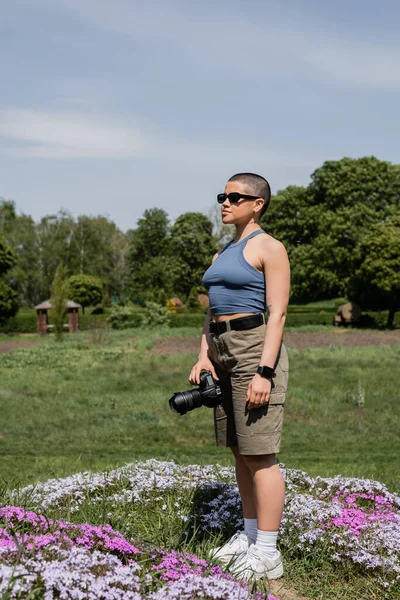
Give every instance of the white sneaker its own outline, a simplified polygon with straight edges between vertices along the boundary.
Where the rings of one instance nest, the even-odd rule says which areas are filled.
[[[218,548],[211,549],[209,553],[210,558],[217,560],[225,565],[229,563],[247,551],[249,547],[249,543],[247,535],[243,532],[237,532],[231,539],[222,546]]]
[[[274,560],[270,558],[257,548],[255,544],[252,544],[249,549],[236,559],[229,569],[229,571],[239,579],[248,580],[256,580],[265,576],[269,579],[279,579],[283,574],[283,566],[280,552]]]

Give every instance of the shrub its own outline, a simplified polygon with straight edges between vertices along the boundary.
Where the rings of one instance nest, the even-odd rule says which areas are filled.
[[[79,330],[84,331],[90,330],[97,327],[103,327],[108,324],[107,321],[107,314],[91,315],[85,315],[79,314]]]
[[[168,312],[167,308],[155,302],[148,301],[145,305],[145,309],[142,315],[142,325],[150,328],[160,326],[164,326],[169,325],[170,314]]]
[[[103,307],[106,308],[110,308],[112,305],[112,303],[109,295],[106,294],[103,298]]]
[[[197,313],[201,312],[202,308],[198,299],[198,294],[197,289],[196,287],[192,287],[189,294],[187,298],[186,305],[188,312],[193,313]]]
[[[108,319],[110,324],[113,329],[123,329],[135,327],[140,327],[142,323],[142,312],[139,312],[136,308],[129,306],[112,306]]]

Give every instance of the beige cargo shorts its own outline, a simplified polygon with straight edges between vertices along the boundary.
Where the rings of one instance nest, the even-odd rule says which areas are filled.
[[[282,342],[275,366],[276,377],[273,379],[275,386],[272,390],[268,404],[249,410],[246,403],[246,398],[248,387],[259,366],[263,349],[266,324],[252,329],[239,331],[229,330],[220,334],[208,333],[209,357],[215,367],[221,385],[223,401],[220,405],[214,408],[214,421],[217,446],[238,447],[241,455],[251,455],[276,454],[280,449],[284,407],[289,375],[289,365],[286,347]]]

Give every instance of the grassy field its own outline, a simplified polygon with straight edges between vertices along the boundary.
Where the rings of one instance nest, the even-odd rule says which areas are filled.
[[[197,353],[185,353],[163,356],[152,354],[151,349],[160,337],[200,337],[200,330],[187,328],[145,331],[133,330],[118,332],[99,330],[67,336],[58,345],[52,338],[20,337],[14,339],[38,341],[36,346],[0,355],[0,407],[2,418],[0,434],[0,475],[4,489],[87,470],[100,471],[112,469],[132,461],[150,458],[171,459],[179,463],[233,465],[229,450],[214,447],[212,413],[209,409],[201,408],[181,417],[169,411],[168,400],[173,392],[190,388],[187,378]],[[391,491],[400,491],[399,465],[400,447],[400,409],[397,372],[400,355],[400,347],[377,346],[345,348],[339,344],[323,349],[294,350],[289,347],[290,375],[282,448],[279,460],[288,467],[300,468],[313,476],[341,475],[376,479],[388,486]],[[304,556],[286,563],[286,581],[292,581],[297,593],[320,600],[393,598],[368,578],[357,576],[354,571],[340,573],[328,562],[316,563],[312,557]],[[139,514],[124,524],[127,532],[157,544],[174,547],[177,532],[166,529],[164,516],[158,507],[151,515]],[[82,518],[94,523],[106,522],[103,509],[88,503],[74,518],[78,523]],[[327,331],[329,328],[309,327],[307,331]],[[195,545],[191,549],[201,555],[204,548]],[[175,511],[171,503],[169,517]]]
[[[201,333],[193,328],[147,332],[135,330],[121,332],[90,332],[68,337],[59,345],[50,338],[29,349],[19,350],[0,356],[0,403],[2,426],[0,435],[1,477],[8,481],[19,481],[23,484],[87,469],[113,468],[131,460],[153,457],[183,462],[232,464],[229,451],[214,446],[211,410],[202,408],[181,417],[169,411],[168,400],[173,392],[190,388],[187,378],[197,354],[187,353],[164,356],[152,355],[149,351],[159,336],[195,336]],[[286,465],[324,476],[336,474],[375,478],[388,485],[391,490],[399,492],[400,410],[397,372],[400,356],[400,347],[383,346],[344,348],[339,345],[323,349],[295,350],[289,348],[290,377],[280,461]]]

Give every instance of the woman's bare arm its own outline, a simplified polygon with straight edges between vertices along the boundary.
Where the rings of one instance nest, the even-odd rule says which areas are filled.
[[[263,259],[266,288],[266,299],[268,315],[268,321],[266,330],[263,350],[260,364],[273,367],[277,358],[282,339],[290,293],[290,266],[288,256],[285,248],[281,242],[274,240],[274,244],[268,244],[265,248],[263,255]]]
[[[200,345],[200,349],[198,357],[199,359],[208,357],[208,347],[207,334],[209,330],[209,325],[212,317],[210,309],[208,309],[202,332]]]

